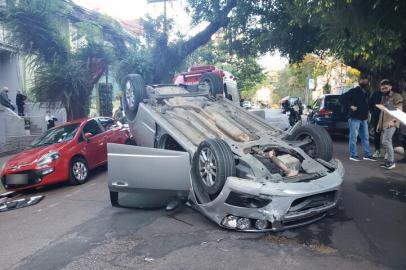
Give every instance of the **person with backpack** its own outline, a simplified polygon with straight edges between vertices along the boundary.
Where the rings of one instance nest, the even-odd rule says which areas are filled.
[[[369,83],[369,79],[367,75],[364,74],[359,77],[359,86],[351,89],[345,93],[340,96],[339,100],[343,107],[347,109],[348,122],[349,130],[349,149],[350,155],[349,159],[353,161],[359,161],[361,160],[357,153],[357,139],[358,135],[360,136],[364,154],[363,160],[376,161],[376,159],[372,156],[369,144],[369,136],[368,121],[369,113],[368,96],[368,92],[367,88]]]

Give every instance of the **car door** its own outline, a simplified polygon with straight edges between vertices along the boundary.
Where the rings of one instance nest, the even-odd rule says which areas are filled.
[[[100,126],[94,119],[90,119],[84,126],[82,130],[82,136],[78,139],[84,143],[82,150],[85,156],[89,166],[93,167],[98,165],[107,160],[107,150],[104,135]],[[86,140],[83,135],[87,133],[91,133],[92,137]]]
[[[188,152],[175,151],[169,150],[135,146],[118,144],[108,144],[108,183],[110,192],[122,193],[155,194],[170,193],[175,194],[188,194],[191,188],[190,171],[190,158]]]

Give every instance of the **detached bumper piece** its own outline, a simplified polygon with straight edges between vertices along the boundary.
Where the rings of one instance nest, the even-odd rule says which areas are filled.
[[[23,198],[15,199],[11,199],[16,196],[16,193],[12,192],[5,192],[7,193],[0,194],[0,213],[25,207],[37,204],[38,203],[45,197],[44,195],[40,195]]]

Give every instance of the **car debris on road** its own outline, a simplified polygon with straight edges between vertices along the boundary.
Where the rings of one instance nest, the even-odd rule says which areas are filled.
[[[18,194],[14,192],[7,192],[0,194],[0,212],[4,212],[21,208],[34,205],[40,202],[45,196],[43,195],[39,195],[22,198],[17,198]],[[12,198],[17,197],[14,199]]]

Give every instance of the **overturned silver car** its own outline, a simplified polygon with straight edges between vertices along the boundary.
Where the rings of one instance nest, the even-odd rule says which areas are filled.
[[[242,231],[276,231],[305,225],[323,218],[329,210],[336,206],[344,172],[341,162],[332,158],[332,142],[328,133],[321,127],[310,125],[297,126],[288,133],[270,125],[259,117],[247,111],[224,97],[222,83],[209,73],[203,77],[199,86],[173,85],[145,85],[141,75],[128,75],[123,82],[124,96],[124,109],[129,121],[130,129],[138,146],[108,144],[108,167],[110,198],[113,206],[120,206],[120,193],[149,194],[160,194],[166,192],[188,200],[191,206],[222,227]]]

